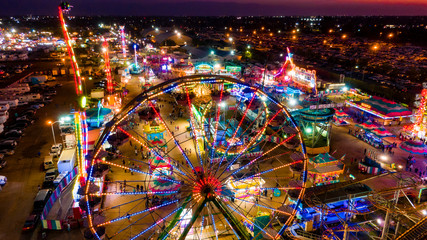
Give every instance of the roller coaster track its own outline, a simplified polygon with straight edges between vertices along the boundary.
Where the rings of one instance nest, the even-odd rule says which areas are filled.
[[[424,217],[423,219],[406,231],[398,237],[397,236],[396,240],[411,240],[418,239],[416,240],[426,239],[427,237],[427,217]]]

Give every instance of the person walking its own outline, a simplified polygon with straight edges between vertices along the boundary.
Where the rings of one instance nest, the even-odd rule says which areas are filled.
[[[270,198],[272,202],[273,197],[273,193],[270,193]]]

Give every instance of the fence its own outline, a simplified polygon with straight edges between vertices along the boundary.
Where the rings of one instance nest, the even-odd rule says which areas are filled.
[[[72,172],[68,173],[60,182],[55,190],[50,197],[45,206],[41,215],[42,225],[43,229],[54,229],[58,230],[62,229],[61,225],[59,220],[48,220],[46,219],[49,212],[52,208],[57,199],[59,198],[63,189],[68,186],[68,185],[74,178],[78,173],[78,167],[74,168]]]

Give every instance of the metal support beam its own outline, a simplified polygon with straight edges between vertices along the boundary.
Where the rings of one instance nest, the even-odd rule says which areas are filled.
[[[186,237],[191,228],[205,206],[208,200],[205,198],[202,203],[198,206],[191,219],[187,226],[185,228],[179,239],[180,240],[184,240]]]
[[[190,196],[185,199],[183,204],[180,210],[178,210],[173,219],[169,224],[163,231],[159,236],[158,239],[161,240],[165,238],[170,232],[174,227],[179,220],[181,214],[185,208],[188,203],[190,202],[191,198],[191,196]]]
[[[212,201],[219,210],[228,221],[232,227],[242,240],[248,240],[252,239],[252,237],[246,230],[239,220],[236,219],[226,208],[223,204],[223,203],[219,201],[216,198],[212,200]]]

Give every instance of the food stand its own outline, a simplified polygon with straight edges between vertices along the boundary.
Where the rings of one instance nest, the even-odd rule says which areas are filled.
[[[309,179],[316,185],[322,185],[334,183],[339,181],[339,176],[343,173],[344,169],[344,164],[340,160],[336,159],[327,153],[323,153],[325,154],[320,154],[314,157],[309,159],[309,169],[308,167]]]

